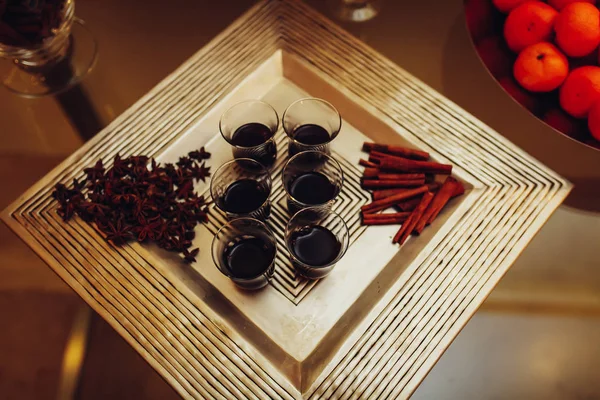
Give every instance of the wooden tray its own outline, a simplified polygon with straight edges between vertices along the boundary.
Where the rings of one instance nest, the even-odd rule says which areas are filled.
[[[1,216],[70,286],[102,316],[184,397],[228,399],[232,398],[407,398],[544,222],[568,194],[571,185],[437,93],[299,1],[261,1],[82,148],[25,193]],[[196,264],[184,265],[175,255],[135,243],[118,249],[109,245],[88,225],[77,218],[67,224],[61,221],[49,193],[57,181],[69,182],[99,158],[142,153],[156,156],[161,161],[171,161],[204,144],[213,154],[210,163],[213,169],[231,157],[230,149],[217,133],[217,122],[224,109],[244,99],[259,98],[271,103],[280,114],[293,100],[310,95],[327,99],[338,108],[344,119],[342,131],[332,148],[346,175],[344,191],[336,207],[349,224],[353,243],[330,277],[317,282],[296,278],[283,250],[278,258],[274,280],[265,290],[251,293],[238,290],[212,264],[209,244],[224,218],[215,209],[208,224],[196,228],[195,244],[202,249]],[[365,139],[402,144],[430,151],[435,160],[455,164],[454,175],[466,185],[466,194],[454,201],[420,237],[410,239],[400,250],[390,242],[396,227],[360,227],[357,210],[370,199],[359,188],[360,145]],[[272,226],[280,236],[287,217],[279,175],[274,175]],[[286,156],[285,138],[280,129],[278,169]]]

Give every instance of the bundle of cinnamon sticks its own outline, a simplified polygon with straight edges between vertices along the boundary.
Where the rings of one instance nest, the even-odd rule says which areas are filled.
[[[364,189],[372,190],[372,202],[361,207],[362,225],[381,225],[402,224],[393,239],[393,243],[403,244],[411,233],[419,235],[427,225],[431,224],[441,211],[451,199],[464,193],[464,188],[461,182],[451,176],[447,176],[442,184],[435,180],[435,175],[450,175],[452,171],[452,165],[429,161],[430,155],[423,151],[392,145],[365,142],[362,149],[369,154],[368,160],[361,159],[359,164],[365,167],[361,184]],[[397,211],[390,213],[378,213],[392,207]]]

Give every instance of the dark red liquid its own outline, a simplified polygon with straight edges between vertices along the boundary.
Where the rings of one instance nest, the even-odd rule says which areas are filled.
[[[333,199],[336,194],[336,187],[324,174],[317,172],[308,172],[297,177],[290,183],[289,191],[292,197],[302,203],[309,205],[314,205],[323,204]]]
[[[249,123],[239,127],[233,134],[231,140],[232,143],[238,146],[245,147],[252,147],[260,145],[270,139],[273,135],[270,129],[266,125],[259,123]]]
[[[271,244],[267,243],[261,239],[254,237],[249,238],[242,238],[232,245],[226,248],[223,255],[224,263],[228,268],[232,276],[236,278],[247,279],[256,277],[265,272],[270,267],[274,260],[275,254],[275,247]]]
[[[295,232],[291,235],[291,246],[295,256],[301,261],[307,265],[316,267],[328,265],[335,260],[341,251],[341,245],[334,234],[326,228],[319,226],[311,226]]]
[[[271,167],[274,163],[276,159],[277,151],[275,143],[269,140],[274,136],[272,130],[265,125],[260,123],[249,123],[239,127],[233,134],[231,138],[231,143],[238,147],[234,147],[233,154],[235,158],[250,158],[256,160],[266,167]],[[266,143],[265,147],[257,148],[255,147]]]
[[[269,194],[265,188],[260,185],[260,183],[252,179],[242,179],[231,184],[226,190],[221,200],[220,198],[222,208],[227,211],[232,213],[241,214],[249,213],[258,209],[264,204],[267,199]]]
[[[292,137],[298,142],[308,146],[317,146],[314,149],[322,152],[329,153],[328,144],[331,138],[327,130],[320,126],[315,124],[306,124],[300,126],[293,131]],[[290,156],[294,155],[300,152],[308,150],[307,148],[295,142],[291,141],[289,143],[288,149]]]
[[[330,136],[327,130],[322,127],[318,125],[312,124],[306,124],[300,126],[294,130],[293,135],[294,139],[301,143],[309,145],[317,145],[326,143],[330,141]]]

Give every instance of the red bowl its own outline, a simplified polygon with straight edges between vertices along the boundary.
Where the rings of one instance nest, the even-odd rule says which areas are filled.
[[[503,35],[503,26],[507,15],[496,10],[491,0],[464,0],[466,24],[474,47],[481,61],[490,74],[509,96],[535,116],[554,130],[584,145],[600,151],[600,142],[593,138],[587,127],[586,119],[576,119],[563,112],[559,105],[558,96],[558,90],[548,93],[532,93],[522,88],[514,79],[512,73],[512,67],[517,55],[507,48]],[[598,55],[596,51],[590,56],[577,59],[569,59],[570,68],[586,65],[598,65]]]

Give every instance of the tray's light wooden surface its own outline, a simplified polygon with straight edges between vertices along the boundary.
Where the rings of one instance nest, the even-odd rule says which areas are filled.
[[[369,396],[407,397],[487,295],[526,244],[570,190],[570,184],[432,90],[301,3],[275,0],[259,3],[81,149],[34,186],[3,213],[3,219],[54,268],[56,272],[137,349],[183,396],[211,398],[357,398]],[[180,155],[185,148],[216,144],[216,121],[224,108],[243,97],[281,99],[280,90],[291,83],[301,92],[333,101],[357,133],[347,138],[358,143],[361,133],[375,140],[405,143],[431,151],[436,159],[456,165],[456,175],[469,185],[469,193],[441,217],[437,225],[391,258],[382,251],[379,270],[355,289],[368,295],[348,298],[349,304],[334,305],[335,314],[324,312],[326,323],[313,326],[304,319],[280,331],[266,314],[261,321],[251,308],[243,309],[244,298],[199,264],[194,274],[165,254],[135,244],[118,250],[105,243],[93,229],[79,220],[62,224],[49,195],[55,181],[69,181],[99,157],[108,159],[115,154],[147,153],[168,160]],[[336,291],[334,275],[313,287],[296,305],[275,289],[259,294],[300,313],[304,303],[317,307]],[[340,142],[334,150],[350,162],[358,161],[358,153],[351,143]],[[217,153],[212,165],[228,156],[222,151]],[[358,242],[377,230],[370,227]],[[208,132],[202,127],[215,125],[215,132]]]

